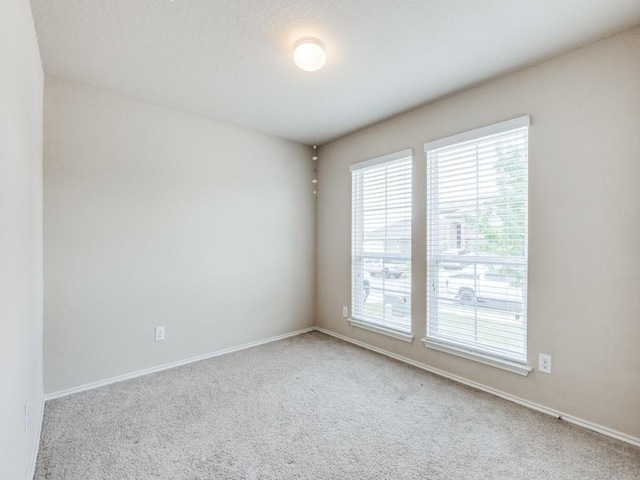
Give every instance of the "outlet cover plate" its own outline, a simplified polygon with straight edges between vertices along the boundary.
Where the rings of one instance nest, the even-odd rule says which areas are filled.
[[[538,370],[544,373],[551,374],[552,368],[552,357],[549,355],[540,353],[539,356],[539,366]]]
[[[158,341],[163,341],[165,338],[165,327],[163,326],[157,326],[155,330],[155,340]]]

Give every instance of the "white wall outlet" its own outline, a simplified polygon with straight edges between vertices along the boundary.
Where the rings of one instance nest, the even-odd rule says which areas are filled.
[[[539,354],[539,371],[542,372],[550,374],[552,373],[552,358],[550,355],[544,354],[540,353],[542,354]]]
[[[348,308],[347,306],[343,306],[342,309],[342,316],[345,318],[349,317],[348,316]]]
[[[28,433],[29,427],[29,402],[28,400],[25,404],[25,433]]]
[[[165,338],[165,327],[163,326],[157,326],[155,330],[155,340],[158,341],[163,341]]]

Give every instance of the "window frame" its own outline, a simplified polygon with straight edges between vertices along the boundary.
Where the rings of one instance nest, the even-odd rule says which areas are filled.
[[[359,299],[363,297],[364,285],[365,259],[388,261],[406,262],[411,267],[412,232],[411,232],[413,200],[413,149],[406,149],[350,165],[349,169],[352,174],[351,237],[351,314],[349,321],[351,325],[398,339],[409,342],[413,341],[411,318],[411,281],[409,281],[407,295],[409,299],[408,325],[387,320],[364,314],[357,307],[362,304]],[[399,253],[386,252],[386,247],[382,253],[369,253],[362,251],[358,251],[358,245],[362,245],[363,240],[355,237],[363,232],[363,226],[358,223],[363,221],[363,215],[358,216],[356,212],[361,211],[363,207],[355,204],[362,198],[356,194],[356,188],[363,189],[362,183],[358,187],[355,183],[364,181],[358,174],[368,169],[395,164],[402,162],[408,162],[410,175],[407,183],[403,188],[409,190],[409,252]],[[385,290],[383,286],[383,298]]]
[[[512,355],[497,348],[493,349],[475,342],[469,342],[432,333],[432,326],[438,324],[438,293],[440,293],[438,263],[445,261],[450,262],[460,261],[453,255],[443,255],[432,243],[440,240],[433,237],[440,227],[434,227],[440,220],[437,212],[439,208],[438,197],[438,180],[436,176],[437,167],[430,158],[430,152],[470,142],[480,142],[485,138],[519,129],[527,128],[526,195],[528,212],[528,145],[530,117],[527,115],[425,143],[424,150],[427,163],[426,205],[427,225],[426,239],[427,283],[426,337],[422,340],[427,347],[527,376],[533,369],[527,365],[528,355],[527,328],[527,297],[528,241],[528,226],[525,218],[524,245],[524,257],[490,256],[464,256],[465,263],[475,265],[474,270],[480,265],[499,265],[512,264],[524,269],[523,301],[524,323],[524,356]]]

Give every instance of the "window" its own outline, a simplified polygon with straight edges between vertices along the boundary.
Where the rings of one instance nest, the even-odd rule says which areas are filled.
[[[352,324],[410,341],[411,323],[411,212],[412,150],[407,150],[351,165],[352,183]]]
[[[457,222],[453,222],[452,224],[453,230],[453,236],[454,234],[456,248],[461,249],[462,247],[462,227],[461,223]]]
[[[499,366],[510,364],[527,364],[527,216],[528,194],[528,135],[529,117],[527,116],[425,144],[427,163],[427,334],[425,345]],[[516,372],[527,374],[530,368],[513,366]]]

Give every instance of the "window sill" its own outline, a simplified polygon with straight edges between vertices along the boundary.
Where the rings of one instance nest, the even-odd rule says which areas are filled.
[[[414,340],[414,336],[409,333],[403,332],[379,325],[364,321],[353,318],[350,318],[349,321],[350,325],[367,330],[377,333],[385,335],[410,343]]]
[[[534,369],[530,366],[506,360],[491,357],[474,352],[437,342],[427,338],[421,339],[425,345],[425,347],[443,352],[464,358],[501,369],[524,376],[527,376]]]

